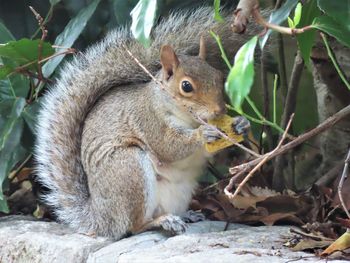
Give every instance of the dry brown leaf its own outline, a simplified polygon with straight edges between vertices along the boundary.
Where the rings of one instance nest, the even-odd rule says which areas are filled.
[[[347,231],[335,241],[321,253],[321,256],[326,256],[331,254],[336,251],[342,251],[347,249],[350,248],[350,231]]]
[[[224,115],[221,117],[213,120],[209,120],[208,123],[218,128],[222,131],[229,137],[234,140],[234,141],[239,142],[243,141],[244,139],[243,135],[239,135],[234,132],[232,127],[233,123],[233,118],[228,115]],[[229,141],[224,138],[221,138],[211,143],[206,143],[205,146],[206,150],[211,153],[214,152],[218,151],[234,144],[233,142]]]
[[[287,222],[292,222],[298,224],[303,224],[303,222],[297,217],[296,217],[294,213],[274,213],[267,216],[260,218],[259,221],[260,221],[266,225],[270,226],[274,225],[277,221],[282,220],[289,221]]]
[[[247,209],[250,207],[256,208],[256,203],[264,200],[269,197],[265,196],[257,197],[251,197],[237,196],[229,201],[235,207],[239,209]]]
[[[332,242],[333,241],[323,240],[305,239],[303,239],[293,247],[291,249],[294,251],[301,251],[309,249],[323,248],[330,245]]]

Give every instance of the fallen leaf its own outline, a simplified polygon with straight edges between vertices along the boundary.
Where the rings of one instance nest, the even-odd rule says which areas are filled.
[[[291,250],[296,251],[301,251],[309,249],[322,248],[323,248],[330,245],[332,242],[333,241],[323,240],[304,239],[303,239],[293,247],[292,246]]]
[[[321,253],[321,256],[326,256],[331,254],[336,251],[342,251],[346,249],[350,248],[350,231],[348,230],[328,247]]]

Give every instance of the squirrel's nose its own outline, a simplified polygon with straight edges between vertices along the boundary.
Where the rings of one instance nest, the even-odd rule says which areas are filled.
[[[214,110],[214,114],[217,116],[224,115],[227,111],[225,105],[218,105]]]

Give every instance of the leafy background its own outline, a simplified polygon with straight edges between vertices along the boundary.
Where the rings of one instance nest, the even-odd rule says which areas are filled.
[[[41,33],[38,27],[38,23],[28,6],[33,6],[37,12],[48,19],[46,27],[48,29],[47,44],[43,49],[43,56],[54,53],[49,43],[65,47],[72,47],[78,50],[83,50],[90,44],[95,42],[102,38],[109,30],[118,26],[129,26],[131,22],[131,11],[137,3],[137,0],[124,1],[120,0],[89,1],[79,0],[23,1],[19,4],[18,1],[1,0],[0,19],[0,43],[27,38],[23,43],[16,42],[12,51],[0,57],[10,70],[20,65],[37,60],[37,42],[29,42],[31,38],[36,39],[40,38]],[[32,92],[34,80],[20,74],[13,74],[9,78],[0,80],[0,183],[3,182],[3,186],[0,190],[0,210],[8,211],[3,192],[9,191],[10,184],[8,178],[11,171],[14,175],[22,168],[21,164],[31,159],[34,140],[35,118],[40,105],[40,96],[45,90],[46,83],[39,83],[35,93]],[[212,5],[212,1],[181,1],[170,0],[166,1],[158,1],[158,7],[156,16],[166,16],[169,12],[178,9],[191,8],[205,4]],[[298,111],[304,114],[296,114],[296,130],[301,131],[314,125],[317,119],[315,111],[306,110],[299,106]],[[70,56],[58,56],[44,65],[42,70],[44,77],[54,79],[57,67],[63,59],[70,59]],[[301,90],[299,95],[301,103],[297,105],[304,105],[308,102],[315,103],[315,98],[312,88]],[[295,39],[285,44],[292,50],[287,53],[287,70],[290,70],[296,48]],[[259,81],[255,81],[251,96],[257,105],[261,106],[261,89],[259,85]],[[301,86],[311,86],[311,77],[307,72]],[[221,1],[221,6],[234,5],[238,1]],[[252,109],[244,104],[243,109],[248,113],[252,113]],[[306,122],[298,120],[299,116],[305,117],[310,121]],[[280,105],[278,105],[277,113],[279,117],[281,110]],[[14,59],[14,55],[18,55],[18,61]],[[22,61],[24,52],[27,57]],[[260,132],[257,125],[255,131]],[[273,80],[270,74],[270,84]],[[33,67],[37,67],[34,62]]]
[[[143,28],[150,16],[145,16],[144,10],[156,10],[151,20],[157,21],[158,16],[165,16],[170,12],[178,9],[191,8],[205,4],[212,5],[214,14],[214,7],[234,5],[239,1],[183,1],[168,0],[164,1],[157,1],[157,9],[149,4],[153,1],[146,0],[140,1],[139,9],[134,8],[139,1],[135,0],[126,1],[118,0],[96,0],[86,1],[82,0],[18,1],[1,0],[0,19],[0,43],[8,43],[0,48],[0,57],[4,65],[0,71],[0,149],[0,181],[3,185],[0,189],[0,211],[9,211],[4,196],[4,192],[10,192],[12,176],[17,174],[27,162],[31,165],[34,139],[36,115],[40,106],[40,97],[45,91],[46,86],[53,80],[62,60],[72,57],[61,55],[49,60],[42,68],[42,72],[36,72],[39,59],[37,49],[41,34],[37,21],[28,6],[32,6],[45,18],[48,35],[42,49],[42,58],[51,55],[55,52],[51,44],[68,48],[72,47],[79,51],[102,38],[110,29],[120,26],[130,26],[132,17],[139,23],[130,27],[134,33],[146,46],[149,41],[147,35],[151,28]],[[287,26],[287,17],[290,27],[302,27],[313,23],[315,28],[322,29],[334,36],[342,43],[348,44],[349,39],[342,34],[339,28],[348,26],[346,13],[338,14],[341,7],[322,0],[308,0],[301,11],[300,7],[293,11],[298,1],[286,0],[279,13],[274,13],[270,18],[270,22],[277,23],[284,22]],[[309,70],[304,71],[297,103],[296,115],[293,125],[294,133],[298,134],[317,125],[317,115],[316,98],[312,84],[312,78],[310,73],[309,58],[311,47],[314,42],[315,29],[304,34],[293,37],[284,38],[285,45],[286,71],[290,73],[298,46],[302,52],[303,57]],[[232,94],[231,98],[240,99],[231,103],[239,110],[249,115],[253,115],[254,111],[246,101],[253,80],[236,85],[237,75],[252,76],[252,68],[242,75],[234,66],[228,78],[228,86],[235,87],[244,85],[248,87],[243,95],[242,90],[233,90],[228,87],[228,95]],[[256,70],[253,88],[249,95],[251,100],[258,108],[262,108],[262,92],[259,69]],[[256,38],[242,53],[241,60],[245,57],[257,43]],[[276,119],[280,120],[282,109],[282,102],[277,100]],[[29,74],[42,74],[47,81],[38,81]],[[253,125],[253,130],[258,138],[261,132],[261,125]],[[24,70],[18,73],[18,67],[30,63],[30,71]],[[262,6],[270,7],[274,5],[273,1],[261,1]],[[274,82],[274,74],[268,74],[268,82],[271,87]],[[322,16],[314,20],[322,11],[326,10],[329,16]],[[277,51],[273,40],[270,48],[273,54]],[[276,60],[271,56],[271,68],[276,65]],[[280,132],[273,130],[273,136],[278,138]],[[220,19],[219,11],[215,10],[215,16]],[[259,43],[266,43],[266,36]],[[11,74],[6,77],[10,72],[22,74]],[[313,181],[309,178],[303,181]],[[134,9],[133,15],[129,13]],[[235,63],[238,68],[240,63]]]

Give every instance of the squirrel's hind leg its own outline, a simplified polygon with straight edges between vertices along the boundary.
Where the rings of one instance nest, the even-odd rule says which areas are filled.
[[[166,214],[161,216],[160,216],[149,222],[145,224],[138,229],[133,232],[133,234],[136,234],[150,230],[162,230],[171,235],[176,235],[184,233],[186,229],[186,223],[178,216],[170,214]]]
[[[156,176],[151,163],[145,152],[137,147],[127,147],[125,148],[116,148],[109,154],[91,165],[92,169],[86,169],[89,183],[91,203],[93,215],[89,220],[94,222],[93,230],[99,235],[110,236],[119,239],[137,226],[141,225],[150,220],[156,207],[156,197],[155,193]]]

